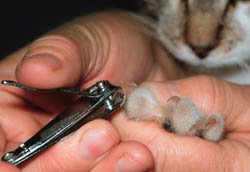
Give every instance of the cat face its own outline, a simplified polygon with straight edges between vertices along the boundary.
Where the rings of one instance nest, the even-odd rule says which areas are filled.
[[[208,68],[213,67],[221,67],[233,65],[246,65],[246,63],[250,61],[250,0],[188,0],[144,0],[147,10],[158,20],[155,20],[154,26],[156,30],[157,37],[175,57],[187,64],[195,66],[203,66]]]

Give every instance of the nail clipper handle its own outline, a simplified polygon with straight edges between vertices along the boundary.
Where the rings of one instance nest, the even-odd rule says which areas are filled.
[[[44,127],[39,131],[32,137],[13,151],[7,153],[3,156],[2,160],[14,165],[19,165],[34,156],[56,143],[60,140],[66,136],[79,128],[88,122],[97,118],[103,118],[110,114],[113,111],[117,109],[123,105],[125,99],[125,95],[122,90],[118,87],[113,87],[109,90],[101,90],[106,92],[101,98],[95,99],[87,99],[82,96],[70,107],[61,113]]]

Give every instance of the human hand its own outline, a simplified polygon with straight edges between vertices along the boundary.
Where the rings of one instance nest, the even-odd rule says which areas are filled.
[[[144,146],[134,142],[124,142],[120,143],[120,138],[115,128],[108,122],[104,120],[96,120],[85,125],[70,137],[65,138],[51,149],[45,152],[40,156],[32,160],[32,164],[28,162],[21,166],[22,171],[103,171],[129,171],[133,170],[138,171],[144,171],[153,166],[151,154]],[[41,112],[35,107],[25,101],[25,95],[20,94],[20,98],[17,91],[8,88],[2,90],[3,99],[0,103],[4,112],[11,115],[1,114],[0,143],[0,156],[2,156],[4,152],[12,150],[18,146],[22,142],[32,135],[32,132],[37,130],[43,126],[45,122],[53,118],[53,115],[47,112],[41,111]],[[0,161],[0,171],[16,172],[21,171],[4,163]]]
[[[21,83],[31,87],[47,89],[51,88],[75,86],[83,87],[87,87],[100,80],[109,80],[114,84],[139,83],[146,80],[155,81],[162,81],[177,78],[180,72],[177,66],[168,56],[159,43],[147,35],[146,27],[123,14],[110,12],[106,13],[93,14],[89,16],[81,18],[51,32],[47,35],[37,40],[32,44],[19,51],[3,60],[0,65],[0,69],[1,79],[11,79],[15,80],[15,74],[17,80]],[[44,171],[48,172],[57,171],[104,171],[109,171],[114,170],[118,161],[122,157],[128,157],[129,166],[122,162],[124,168],[131,168],[135,171],[142,171],[153,166],[151,154],[145,146],[141,144],[133,142],[124,142],[120,143],[120,139],[116,129],[109,123],[101,120],[90,123],[80,129],[71,137],[57,144],[40,156],[27,163],[22,167],[22,171]],[[71,103],[73,99],[65,98],[65,95],[37,95],[37,93],[28,93],[17,88],[7,88],[1,85],[1,118],[0,122],[1,130],[1,153],[11,150],[31,136],[54,116],[58,112]],[[1,168],[10,168],[7,170],[18,170],[6,165],[0,165]],[[100,138],[94,134],[86,131],[98,131]],[[85,143],[85,149],[80,139]],[[82,156],[87,153],[87,158]],[[17,65],[16,74],[14,72]],[[86,149],[91,151],[86,153]],[[86,135],[87,139],[83,139]]]
[[[222,172],[225,171],[249,171],[250,167],[249,163],[250,159],[250,141],[249,137],[250,133],[250,121],[249,110],[250,90],[249,86],[242,86],[221,81],[211,77],[203,76],[198,76],[190,78],[168,82],[149,82],[142,85],[150,89],[163,104],[172,96],[189,97],[205,114],[211,114],[215,112],[219,112],[224,116],[225,122],[225,138],[218,142],[211,142],[195,136],[182,136],[167,132],[154,122],[136,121],[126,118],[126,114],[113,116],[112,121],[118,128],[122,141],[133,140],[141,143],[147,146],[152,153],[155,161],[155,171],[172,171],[176,172],[189,171],[201,172],[218,171]]]

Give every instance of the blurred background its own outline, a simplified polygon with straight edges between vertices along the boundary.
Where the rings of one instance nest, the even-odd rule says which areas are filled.
[[[60,25],[78,16],[86,14],[90,12],[101,10],[116,9],[121,9],[133,11],[137,11],[137,5],[136,0],[94,0],[68,1],[64,0],[58,1],[35,1],[31,2],[21,1],[12,1],[11,0],[0,3],[0,59],[29,43],[43,34],[59,25]]]

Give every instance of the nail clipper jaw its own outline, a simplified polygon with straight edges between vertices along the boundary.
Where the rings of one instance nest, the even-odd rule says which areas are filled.
[[[102,94],[104,98],[105,97],[108,97],[104,100],[104,104],[108,110],[112,111],[118,108],[123,106],[125,102],[126,97],[124,92],[121,87],[119,87],[112,85],[107,81],[101,81],[96,84],[98,86],[99,94]]]
[[[70,107],[61,113],[51,121],[38,132],[24,143],[21,144],[18,148],[13,151],[7,153],[2,157],[2,161],[5,161],[11,164],[16,166],[21,164],[32,157],[43,151],[54,144],[67,135],[79,128],[83,125],[92,120],[99,118],[104,118],[110,115],[114,111],[118,109],[124,105],[126,98],[124,90],[119,87],[112,85],[107,81],[100,81],[91,87],[84,90],[84,94]],[[13,81],[3,81],[2,83],[6,85],[16,86],[23,89],[33,91],[37,91],[36,89],[30,88],[22,85]],[[76,94],[71,92],[72,88],[67,88],[68,93]],[[94,96],[83,96],[87,93],[89,95],[96,95]]]

